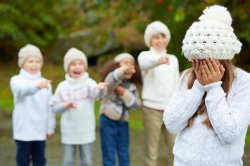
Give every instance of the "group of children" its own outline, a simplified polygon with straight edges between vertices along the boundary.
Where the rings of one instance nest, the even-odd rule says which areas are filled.
[[[55,114],[61,114],[60,124],[61,134],[61,141],[64,146],[63,166],[73,166],[74,164],[76,150],[79,148],[80,154],[80,165],[85,166],[92,166],[93,150],[93,143],[95,140],[95,126],[94,103],[96,99],[103,98],[100,110],[100,130],[104,165],[115,165],[115,151],[118,151],[120,162],[129,165],[129,141],[128,118],[128,109],[140,106],[140,99],[135,84],[129,81],[135,73],[135,61],[132,55],[125,53],[120,54],[115,57],[113,61],[114,66],[109,68],[105,74],[104,81],[97,84],[94,80],[90,78],[87,72],[88,65],[86,56],[83,52],[75,48],[69,49],[64,57],[65,80],[60,83],[56,89],[54,95],[52,95],[50,80],[45,79],[41,75],[41,70],[43,63],[42,55],[39,49],[33,45],[29,44],[20,49],[18,56],[18,64],[21,69],[19,74],[11,78],[10,84],[14,97],[13,125],[14,137],[17,147],[16,160],[18,166],[28,166],[31,158],[34,166],[46,165],[45,152],[45,140],[53,135],[55,126]],[[123,146],[117,146],[119,142]]]
[[[61,114],[60,124],[61,134],[61,141],[64,146],[63,166],[73,166],[76,151],[79,147],[80,155],[80,162],[82,166],[93,166],[93,143],[95,139],[95,126],[94,105],[95,99],[102,99],[100,110],[100,119],[99,123],[103,166],[116,166],[116,154],[119,160],[119,166],[130,166],[129,141],[129,131],[128,122],[130,109],[143,105],[143,121],[145,132],[145,166],[157,166],[158,144],[162,128],[165,134],[168,147],[168,164],[173,165],[173,153],[175,166],[220,165],[229,165],[238,166],[242,165],[242,158],[247,127],[250,123],[249,104],[248,100],[250,96],[250,78],[249,74],[233,66],[230,61],[236,53],[240,52],[241,44],[235,35],[231,26],[232,18],[226,8],[219,6],[213,6],[204,10],[203,15],[188,30],[184,39],[182,49],[185,57],[192,62],[192,68],[185,71],[179,82],[179,66],[177,58],[173,55],[167,53],[166,49],[170,40],[170,32],[166,25],[158,21],[150,23],[145,30],[144,39],[150,50],[141,52],[138,58],[143,83],[142,92],[142,103],[140,100],[136,84],[139,79],[135,60],[133,56],[127,53],[122,53],[115,56],[113,60],[107,62],[101,73],[103,81],[97,84],[89,75],[87,71],[88,65],[87,58],[83,52],[75,48],[70,48],[64,56],[64,69],[66,73],[65,78],[57,87],[53,95],[50,81],[40,75],[43,64],[43,57],[38,47],[29,44],[19,50],[18,56],[19,74],[11,78],[10,84],[14,99],[13,124],[13,137],[16,143],[16,160],[18,166],[28,166],[31,159],[34,166],[42,166],[46,165],[45,152],[45,140],[53,135],[55,126],[55,114]],[[172,153],[173,143],[175,148]],[[164,122],[168,130],[163,126]]]

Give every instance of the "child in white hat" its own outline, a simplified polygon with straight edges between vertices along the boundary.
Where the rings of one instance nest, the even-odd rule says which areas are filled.
[[[234,33],[231,25],[232,19],[230,14],[225,7],[214,5],[205,9],[197,22],[193,23],[186,33],[183,43],[182,51],[187,59],[192,62],[192,68],[184,72],[180,83],[165,110],[163,121],[170,132],[178,134],[175,143],[173,152],[174,154],[174,166],[212,166],[216,165],[223,166],[243,166],[242,158],[244,151],[245,138],[250,121],[250,114],[249,112],[250,104],[249,100],[250,96],[250,74],[234,66],[231,61],[235,54],[239,53],[241,49],[241,44]]]
[[[64,151],[63,166],[74,166],[75,155],[78,147],[80,151],[80,166],[92,166],[93,164],[92,158],[93,154],[93,143],[95,140],[95,125],[94,104],[95,100],[105,94],[105,90],[108,84],[103,83],[97,84],[94,80],[90,78],[87,72],[88,65],[86,56],[83,52],[75,48],[71,48],[66,52],[64,59],[64,68],[66,73],[65,80],[60,83],[56,89],[55,93],[52,99],[51,104],[52,110],[56,113],[61,115],[60,127],[61,131],[61,140],[64,145]]]
[[[50,82],[46,79],[41,76],[41,70],[43,63],[43,58],[39,48],[28,43],[25,47],[21,48],[18,54],[18,64],[20,68],[20,73],[17,75],[12,77],[10,81],[10,85],[14,98],[13,125],[13,137],[16,143],[17,149],[16,155],[16,159],[17,165],[30,165],[30,160],[32,160],[33,165],[39,165],[44,166],[46,165],[45,152],[45,142],[46,138],[50,138],[54,132],[55,124],[55,119],[54,115],[49,108],[49,102],[52,96],[52,90]]]
[[[167,161],[168,165],[172,165],[173,156],[172,153],[172,149],[175,137],[175,135],[168,133],[165,128],[162,120],[163,116],[163,112],[166,104],[168,103],[173,91],[176,87],[179,77],[179,66],[178,59],[174,55],[167,53],[167,47],[169,43],[171,38],[169,29],[166,25],[159,21],[154,21],[148,25],[145,31],[144,36],[145,41],[146,45],[150,48],[148,51],[144,51],[139,54],[138,59],[139,64],[142,75],[143,85],[142,89],[143,111],[143,121],[145,136],[145,166],[157,166],[158,150],[160,139],[161,133],[163,132],[165,141],[167,145]]]
[[[129,110],[136,108],[140,106],[140,100],[138,94],[137,88],[135,83],[140,80],[138,73],[136,75],[136,65],[133,56],[127,53],[121,53],[116,56],[113,60],[107,62],[102,69],[102,76],[105,82],[109,84],[108,89],[107,95],[103,98],[100,109],[100,132],[101,140],[102,156],[102,160],[103,166],[116,166],[116,156],[118,156],[118,161],[119,165],[130,166],[129,142]]]

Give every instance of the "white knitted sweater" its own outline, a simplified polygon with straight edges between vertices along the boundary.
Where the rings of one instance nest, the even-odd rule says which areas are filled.
[[[249,100],[250,96],[250,75],[241,69],[235,68],[235,78],[227,97],[221,86],[222,81],[203,86],[196,80],[193,85],[192,89],[187,90],[187,83],[184,78],[184,81],[173,95],[169,103],[165,109],[163,120],[169,132],[178,133],[175,143],[173,151],[175,157],[174,162],[174,166],[243,166],[242,158],[244,151],[245,138],[246,136],[248,126],[250,122],[250,104]],[[188,120],[196,111],[200,103],[205,92],[208,92],[205,101],[210,121],[214,129],[207,128],[202,122],[205,117],[201,116],[202,115],[196,117],[193,125],[191,128],[187,128]]]
[[[94,107],[94,103],[96,98],[101,96],[101,93],[97,86],[96,82],[90,78],[86,71],[79,79],[75,79],[66,74],[66,79],[59,84],[52,98],[51,103],[52,110],[56,113],[61,114],[60,127],[62,136],[61,140],[63,144],[85,144],[93,142],[95,139],[95,122]],[[76,103],[76,108],[66,109],[63,107],[65,102],[72,101]]]
[[[179,65],[178,60],[174,55],[168,54],[167,54],[166,50],[159,52],[153,48],[151,47],[149,51],[142,51],[138,57],[138,61],[142,75],[143,82],[142,93],[143,105],[152,108],[156,109],[163,110],[166,104],[169,100],[173,92],[177,85],[179,78]],[[167,64],[163,64],[159,65],[158,62],[159,58],[164,56],[168,57],[170,64],[166,65]]]

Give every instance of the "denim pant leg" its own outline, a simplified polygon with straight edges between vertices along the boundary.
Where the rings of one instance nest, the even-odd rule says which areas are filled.
[[[31,141],[23,141],[15,140],[16,144],[16,160],[17,166],[28,166],[30,165],[30,161],[31,147],[32,144]]]
[[[104,115],[102,114],[100,117],[100,134],[101,142],[102,156],[102,160],[103,166],[115,166],[115,162],[116,162],[115,158],[116,158],[115,154],[116,150],[116,141],[115,137],[117,132],[116,126],[116,122],[108,118]]]
[[[75,155],[76,151],[76,146],[78,145],[74,145],[64,144],[64,156],[62,166],[74,166]]]
[[[87,144],[79,145],[80,153],[80,166],[92,166],[93,164],[93,143],[91,143]]]
[[[31,151],[33,166],[44,166],[46,165],[45,150],[45,141],[32,141],[32,146]]]
[[[117,149],[119,162],[119,166],[130,166],[130,162],[129,147],[129,131],[128,122],[118,122],[118,131],[116,139],[117,145]]]

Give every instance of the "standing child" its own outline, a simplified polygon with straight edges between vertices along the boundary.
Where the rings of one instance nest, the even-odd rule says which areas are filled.
[[[88,65],[87,63],[87,59],[84,53],[79,50],[75,48],[71,48],[66,52],[64,59],[64,68],[66,72],[65,80],[60,83],[57,88],[51,102],[52,110],[56,113],[61,114],[61,119],[60,123],[61,127],[61,140],[64,145],[64,151],[63,166],[74,166],[75,154],[78,147],[80,152],[80,166],[92,166],[93,147],[93,143],[95,139],[95,125],[94,104],[95,98],[99,97],[104,94],[104,90],[106,89],[106,84],[100,83],[97,85],[95,81],[88,76],[87,69]]]
[[[103,166],[116,166],[116,152],[119,160],[119,166],[130,166],[129,145],[129,130],[128,123],[129,115],[128,110],[136,107],[140,106],[140,102],[137,91],[136,85],[134,84],[135,80],[139,80],[139,78],[135,78],[135,71],[135,62],[133,56],[127,53],[123,53],[116,56],[113,61],[109,62],[104,66],[102,74],[103,78],[105,78],[105,82],[109,84],[108,93],[103,100],[100,109],[100,131],[102,151],[102,158]]]
[[[158,149],[161,133],[163,131],[166,144],[167,144],[167,162],[169,166],[172,166],[173,157],[172,152],[172,148],[174,143],[175,135],[168,133],[164,126],[162,119],[165,106],[168,102],[173,92],[176,87],[179,77],[179,64],[177,59],[174,55],[168,54],[166,48],[170,41],[170,32],[167,26],[161,22],[155,21],[148,25],[145,31],[144,37],[146,45],[150,48],[150,50],[141,52],[138,58],[139,65],[141,70],[143,83],[142,91],[143,107],[143,120],[145,136],[145,155],[146,153],[145,164],[147,166],[157,166]]]
[[[41,76],[41,70],[43,63],[43,58],[39,48],[28,43],[25,47],[21,48],[18,54],[18,64],[21,69],[19,74],[11,78],[10,83],[11,88],[14,98],[13,125],[13,137],[16,143],[17,148],[16,153],[16,158],[17,166],[26,166],[30,165],[30,161],[31,159],[34,166],[46,166],[45,151],[45,143],[46,137],[51,137],[54,131],[55,125],[55,120],[54,116],[49,108],[49,102],[51,98],[52,94],[51,86],[49,81]]]
[[[244,144],[248,126],[250,122],[250,104],[249,100],[250,96],[250,74],[232,65],[231,60],[241,49],[241,44],[235,35],[231,26],[232,20],[231,16],[225,7],[215,5],[204,10],[198,21],[193,23],[186,33],[183,43],[182,51],[187,59],[192,62],[192,68],[187,70],[183,75],[181,82],[166,108],[164,115],[164,122],[168,130],[174,133],[178,133],[175,143],[173,152],[175,157],[174,162],[174,166],[216,166],[243,166],[242,158],[244,151]]]

